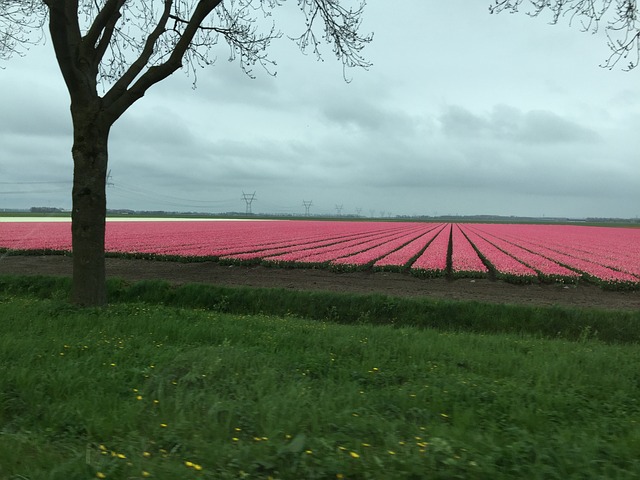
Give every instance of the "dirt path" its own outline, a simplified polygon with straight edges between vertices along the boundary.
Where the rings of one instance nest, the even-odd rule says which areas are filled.
[[[583,284],[576,286],[550,285],[517,285],[485,279],[421,279],[404,273],[370,272],[338,273],[316,269],[285,269],[281,268],[226,266],[214,262],[184,263],[107,258],[107,275],[129,280],[160,279],[182,284],[195,282],[234,286],[275,287],[302,290],[317,290],[362,293],[379,293],[394,296],[421,296],[441,299],[466,300],[508,304],[560,305],[586,308],[640,310],[640,291],[624,292],[605,291],[595,285]],[[60,256],[7,256],[0,259],[0,275],[16,274],[23,275],[54,275],[71,276],[71,258]]]

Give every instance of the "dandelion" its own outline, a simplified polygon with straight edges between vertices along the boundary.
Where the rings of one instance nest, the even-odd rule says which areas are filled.
[[[137,395],[136,398],[137,400],[141,400],[144,398],[140,395]]]
[[[147,478],[151,476],[151,475],[148,471],[144,471],[144,469],[141,473],[141,476],[145,478]]]
[[[352,451],[351,453],[350,451],[350,456],[355,459],[361,458],[359,457],[361,456],[357,453]]]
[[[396,455],[396,452],[391,450],[388,450],[388,454],[392,455]]]
[[[203,468],[201,465],[194,463],[190,461],[185,461],[184,463],[186,467],[192,468],[197,471],[201,471]]]
[[[304,451],[306,452],[305,453],[310,455],[314,452],[312,450],[308,449]]]
[[[238,442],[239,440],[239,438],[235,437],[233,437],[232,440],[234,442]]]
[[[116,456],[117,458],[122,459],[126,459],[126,455],[121,453],[117,453]]]
[[[144,451],[143,454],[144,457],[147,458],[151,457],[151,453],[147,451]]]
[[[360,444],[364,447],[371,447],[371,445],[367,443],[362,443]]]
[[[106,477],[106,475],[105,474],[101,472],[97,472],[96,475],[97,478],[101,479],[105,479]]]
[[[160,427],[165,428],[168,426],[166,423],[162,423],[161,422]]]

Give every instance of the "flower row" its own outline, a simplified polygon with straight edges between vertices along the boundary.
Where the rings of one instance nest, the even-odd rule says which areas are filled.
[[[363,268],[407,270],[419,275],[434,276],[450,273],[455,276],[477,276],[494,275],[500,278],[519,281],[544,280],[575,281],[583,277],[606,283],[621,283],[640,286],[640,229],[593,227],[570,225],[467,224],[446,224],[403,222],[263,221],[116,222],[108,220],[106,230],[106,249],[115,253],[219,259],[228,262],[263,262],[288,265],[323,265],[340,269]],[[16,250],[69,251],[71,247],[71,231],[69,223],[43,223],[2,222],[0,226],[0,249]]]

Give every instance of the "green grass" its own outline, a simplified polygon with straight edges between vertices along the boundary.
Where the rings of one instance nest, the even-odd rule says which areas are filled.
[[[525,305],[486,304],[479,302],[447,301],[424,298],[401,298],[375,294],[364,295],[299,291],[280,289],[226,287],[201,284],[173,285],[164,281],[145,281],[130,283],[113,278],[109,283],[109,299],[113,303],[143,302],[171,306],[206,309],[224,313],[288,316],[292,315],[314,320],[327,320],[343,324],[369,324],[429,328],[452,332],[531,334],[548,338],[578,339],[595,338],[608,343],[640,343],[640,311],[611,311],[562,307],[540,307]],[[32,294],[44,298],[69,298],[71,279],[62,277],[0,276],[0,291],[17,294]]]
[[[241,315],[220,312],[234,301],[209,309],[121,300],[104,309],[79,310],[69,305],[56,279],[49,291],[36,280],[32,292],[0,290],[0,393],[0,479],[90,479],[102,475],[109,479],[160,478],[260,479],[585,478],[637,478],[640,473],[640,349],[637,344],[606,344],[585,334],[579,342],[519,334],[486,334],[370,324],[340,325],[329,321],[300,319],[291,315]],[[138,289],[150,295],[153,289],[146,283]]]

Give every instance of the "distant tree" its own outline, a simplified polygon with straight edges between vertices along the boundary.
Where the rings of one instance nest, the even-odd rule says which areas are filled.
[[[491,13],[498,13],[502,11],[518,12],[523,3],[530,5],[526,13],[531,16],[536,17],[547,11],[551,14],[551,23],[556,24],[560,21],[566,19],[570,25],[577,23],[583,31],[595,33],[604,26],[610,48],[612,53],[603,64],[604,67],[613,68],[622,60],[627,61],[625,69],[630,70],[636,67],[640,60],[640,29],[638,5],[637,0],[525,0],[494,0],[494,4],[489,7]]]
[[[230,60],[238,59],[244,72],[251,77],[256,65],[269,71],[275,63],[266,56],[271,42],[282,35],[271,18],[272,10],[288,2],[277,0],[0,0],[0,59],[8,59],[14,54],[24,54],[29,45],[41,41],[47,23],[56,58],[70,96],[73,137],[72,155],[74,167],[72,201],[73,301],[82,305],[93,306],[106,304],[106,282],[104,248],[106,207],[106,183],[109,132],[115,121],[151,87],[182,68],[195,74],[196,68],[212,64],[211,50],[222,38],[229,46]],[[320,58],[320,44],[326,41],[345,68],[370,66],[360,53],[373,36],[359,33],[365,0],[296,0],[302,14],[300,34],[292,38],[303,52],[309,50]]]

